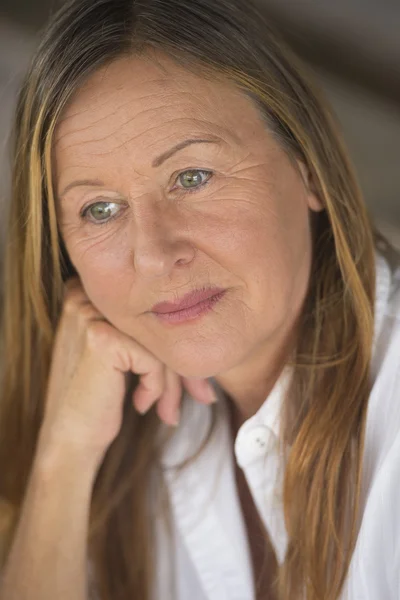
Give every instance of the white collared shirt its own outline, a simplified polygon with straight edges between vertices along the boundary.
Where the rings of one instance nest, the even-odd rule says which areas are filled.
[[[280,563],[284,560],[287,544],[280,492],[281,484],[277,448],[280,409],[284,393],[292,372],[286,367],[266,400],[257,413],[241,425],[233,444],[226,409],[226,400],[215,380],[211,379],[219,397],[216,428],[209,442],[193,462],[180,471],[171,468],[190,456],[203,440],[211,421],[211,409],[187,397],[180,426],[164,452],[163,461],[172,518],[172,531],[167,532],[163,520],[155,513],[157,579],[155,583],[155,600],[255,600],[250,550],[235,481],[234,459],[243,470],[248,486]],[[377,252],[377,292],[372,369],[374,382],[368,406],[360,521],[357,542],[340,600],[400,600],[400,263],[392,264]]]

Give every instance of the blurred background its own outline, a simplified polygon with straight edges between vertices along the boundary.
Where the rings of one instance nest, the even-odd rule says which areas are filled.
[[[266,6],[271,20],[298,54],[304,60],[329,99],[339,121],[361,184],[367,204],[380,228],[400,249],[400,0],[283,0],[261,0]],[[0,0],[0,201],[5,202],[8,194],[9,178],[8,135],[19,82],[39,37],[41,28],[57,5],[56,0]]]

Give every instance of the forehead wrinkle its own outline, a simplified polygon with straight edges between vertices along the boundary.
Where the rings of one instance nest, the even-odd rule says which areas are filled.
[[[172,79],[164,76],[158,76],[149,80],[145,79],[144,85],[155,85],[162,88],[161,92],[163,97],[162,107],[167,99],[172,99],[176,96],[179,101],[184,96],[189,96],[191,103],[191,108],[195,108],[202,109],[207,108],[213,103],[212,99],[207,102],[199,102],[199,96],[187,89],[188,83],[187,81],[182,82],[178,79],[174,78],[172,73]],[[95,110],[100,110],[110,102],[110,90],[112,100],[125,86],[125,82],[119,85],[113,86],[113,74],[111,74],[111,85],[107,85],[109,89],[103,89],[103,91],[95,94],[96,84],[98,85],[95,74],[92,80],[90,80],[81,89],[84,99],[88,94],[91,98],[105,95],[108,96],[101,104],[98,101]],[[120,104],[116,109],[97,119],[91,123],[79,129],[79,131],[85,131],[106,119],[110,117],[110,114],[115,114],[130,104],[135,102],[148,100],[160,93],[160,89],[159,89],[131,98]],[[66,114],[60,122],[66,121],[80,114],[84,115],[93,112],[90,106],[85,107],[71,114]],[[105,66],[100,72],[100,84],[105,86],[105,78],[112,64]],[[76,132],[66,132],[58,137],[56,144],[67,136]],[[200,79],[189,72],[188,72],[190,79]],[[208,86],[208,80],[200,78],[201,82]],[[141,84],[138,84],[134,92],[140,91]],[[220,93],[215,99],[220,102]],[[128,119],[124,124],[128,124],[130,120]],[[215,96],[212,89],[211,90],[212,95]],[[162,71],[169,73],[163,68]],[[169,88],[168,92],[164,88]]]
[[[126,107],[128,105],[134,102],[145,100],[147,100],[160,93],[160,90],[156,90],[133,98],[129,98],[126,102],[119,104],[115,112]],[[164,98],[167,99],[176,95],[188,95],[195,98],[198,102],[198,97],[190,91],[186,91],[181,89],[177,90],[172,90],[167,93],[164,88],[162,92]],[[93,112],[93,109],[88,106],[71,114],[65,114],[59,121],[60,124],[73,118],[80,114],[84,114],[88,112]],[[96,101],[99,96],[110,95],[110,90],[108,89],[101,92],[96,92]],[[96,110],[100,109],[109,102],[109,98],[102,103],[96,102]],[[123,88],[123,86],[118,86],[112,93],[112,97],[118,94]],[[102,117],[96,121],[91,124],[95,124],[110,115],[106,115],[106,117]],[[171,82],[164,80],[168,84],[171,88]],[[147,85],[150,82],[146,82]]]
[[[174,120],[174,123],[189,122],[190,125],[198,124],[209,133],[214,133],[215,131],[219,131],[223,132],[231,138],[236,144],[240,144],[241,142],[239,137],[235,135],[233,131],[229,131],[222,127],[214,124],[212,127],[204,121],[200,119],[196,119],[188,117],[182,117],[182,118]],[[90,152],[90,156],[106,156],[115,152],[125,146],[134,142],[142,136],[151,133],[152,131],[161,129],[159,125],[154,125],[154,126],[123,141],[108,151],[100,152]],[[104,141],[113,136],[116,133],[114,132],[103,137],[83,142],[79,141],[68,146],[68,150],[77,146],[88,145]],[[193,135],[192,130],[189,130],[186,135]],[[152,146],[161,142],[157,141],[152,144]],[[170,125],[170,122],[163,125]],[[175,134],[171,134],[171,137]]]
[[[109,133],[104,136],[84,141],[79,141],[72,143],[68,145],[68,150],[77,146],[92,144],[105,141],[114,136],[118,130],[122,128],[128,123],[135,119],[133,117],[124,123],[120,124],[117,129]],[[130,141],[129,139],[122,142],[118,145],[112,148],[109,152],[95,153],[90,153],[94,156],[100,156],[112,153],[120,148]],[[144,132],[137,134],[130,139],[133,140],[143,134]],[[78,130],[72,133],[80,132],[81,130]],[[86,130],[88,128],[82,129],[82,131]]]
[[[95,153],[91,153],[91,155],[96,156],[104,156],[112,153],[127,145],[132,143],[143,135],[149,134],[152,130],[159,130],[159,126],[155,126],[128,139],[122,142],[117,146],[116,146],[108,152]],[[181,118],[173,121],[176,122],[183,122],[188,121],[191,123],[198,122],[204,126],[205,122],[199,119],[187,118]],[[223,129],[217,126],[212,128],[208,127],[209,132],[212,133],[217,129],[218,130]],[[231,132],[226,131],[226,133],[232,137],[234,137]],[[193,132],[188,132],[187,135],[193,135]],[[239,143],[239,138],[237,138],[236,143]],[[156,142],[152,145],[158,144],[160,142]],[[101,141],[100,139],[95,141]],[[225,143],[223,139],[221,141]]]
[[[131,99],[116,108],[112,111],[103,116],[84,127],[59,135],[55,142],[55,147],[64,139],[70,135],[83,132],[94,127],[106,119],[110,118],[110,116],[116,114],[128,105],[132,103],[152,96],[152,93],[147,96],[142,97],[139,99]],[[140,116],[141,117],[147,114],[165,107],[165,103],[146,109],[137,114],[132,116],[118,126],[118,128],[111,133],[102,138],[97,138],[93,140],[89,142],[103,141],[115,134],[115,132],[124,127]],[[171,94],[167,94],[165,98],[176,95],[177,92],[171,92]],[[191,96],[193,95],[189,92],[178,92],[180,94],[187,94]],[[83,113],[79,110],[75,115],[75,116]],[[91,110],[89,108],[84,110],[84,112]],[[68,147],[73,147],[77,144],[73,144]],[[79,144],[82,142],[76,142]]]
[[[86,102],[84,107],[77,110],[70,115],[68,111],[72,108],[74,104],[74,100],[72,100],[70,106],[65,109],[58,123],[58,132],[66,122],[80,115],[84,115],[88,113],[92,114],[94,112],[92,107]],[[77,131],[84,131],[108,117],[114,113],[108,113],[108,114],[94,121],[88,125],[77,130],[67,131],[63,135],[59,136],[56,143],[62,139],[66,136],[74,134]],[[95,111],[109,103],[109,98],[101,104],[97,103]],[[101,94],[110,94],[110,90],[106,90]],[[78,96],[74,98],[81,100],[78,92]],[[127,100],[125,104],[129,104],[131,100]],[[117,94],[116,90],[113,95]]]
[[[93,121],[89,124],[84,127],[67,132],[57,138],[56,144],[66,136],[71,135],[79,131],[80,132],[87,130],[106,119],[110,117],[110,115],[115,114],[121,109],[125,108],[128,105],[138,100],[145,99],[153,94],[147,94],[149,95],[134,99],[130,98],[125,102],[121,104],[112,111],[103,116],[98,119]],[[93,109],[89,106],[85,106],[85,108],[80,109],[72,114],[65,113],[65,114],[59,121],[59,126],[60,126],[70,119],[86,113],[93,113]],[[109,98],[101,104],[96,105],[95,111],[97,111],[109,103]],[[111,92],[109,90],[105,90],[102,94],[108,94]],[[116,89],[112,95],[114,96],[119,92]]]
[[[84,141],[78,141],[74,143],[68,145],[68,148],[72,148],[78,145],[92,143],[100,142],[106,140],[114,135],[119,130],[126,125],[136,118],[134,116],[123,123],[120,124],[117,129],[115,129],[111,132],[102,137],[88,140]],[[66,137],[89,130],[94,127],[102,121],[110,117],[110,115],[115,114],[115,110],[114,112],[108,114],[93,122],[85,127],[73,130],[72,132],[67,132],[59,137],[56,142],[55,146]]]
[[[92,113],[94,109],[88,105],[90,104],[86,101],[84,107],[76,110],[76,112],[69,114],[69,112],[77,100],[82,101],[81,95],[82,89],[77,91],[77,92],[72,98],[69,105],[65,108],[62,116],[59,120],[59,124],[65,123],[67,121],[81,114],[84,114],[88,112]],[[102,107],[108,103],[109,99],[106,100],[101,103],[97,101],[99,96],[110,95],[110,90],[105,90],[102,92],[97,92],[95,96],[96,97],[96,110]],[[116,95],[118,92],[118,90],[114,90],[112,95]],[[94,95],[94,91],[92,97],[92,99]]]
[[[94,127],[106,119],[110,118],[110,116],[117,113],[117,109],[110,112],[96,120],[85,126],[71,131],[68,131],[61,135],[59,135],[55,143],[55,146],[66,137],[79,133],[86,131]],[[78,115],[83,113],[79,110],[74,116]],[[86,108],[83,112],[90,111],[90,108]],[[77,144],[73,144],[69,147],[72,147]],[[96,140],[90,140],[93,141],[98,141]],[[129,102],[125,103],[128,104]],[[104,138],[99,138],[102,139]]]

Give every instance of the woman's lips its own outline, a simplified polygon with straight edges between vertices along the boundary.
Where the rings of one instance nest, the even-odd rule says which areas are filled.
[[[167,314],[185,309],[190,308],[216,295],[225,291],[224,289],[215,287],[210,287],[206,289],[195,290],[185,295],[178,302],[162,302],[157,304],[152,307],[151,312],[158,314]]]
[[[190,320],[192,320],[205,314],[224,296],[226,290],[225,290],[205,299],[192,306],[179,310],[175,310],[171,312],[155,312],[154,315],[161,321],[165,323],[181,323]]]

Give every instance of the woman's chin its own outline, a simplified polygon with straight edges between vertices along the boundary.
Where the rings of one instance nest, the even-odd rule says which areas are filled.
[[[211,354],[208,356],[199,356],[190,360],[187,356],[181,360],[175,360],[171,365],[171,360],[168,363],[169,368],[181,376],[187,378],[204,378],[204,379],[217,376],[217,375],[229,370],[238,362],[230,360],[229,361],[227,356],[218,359]]]

